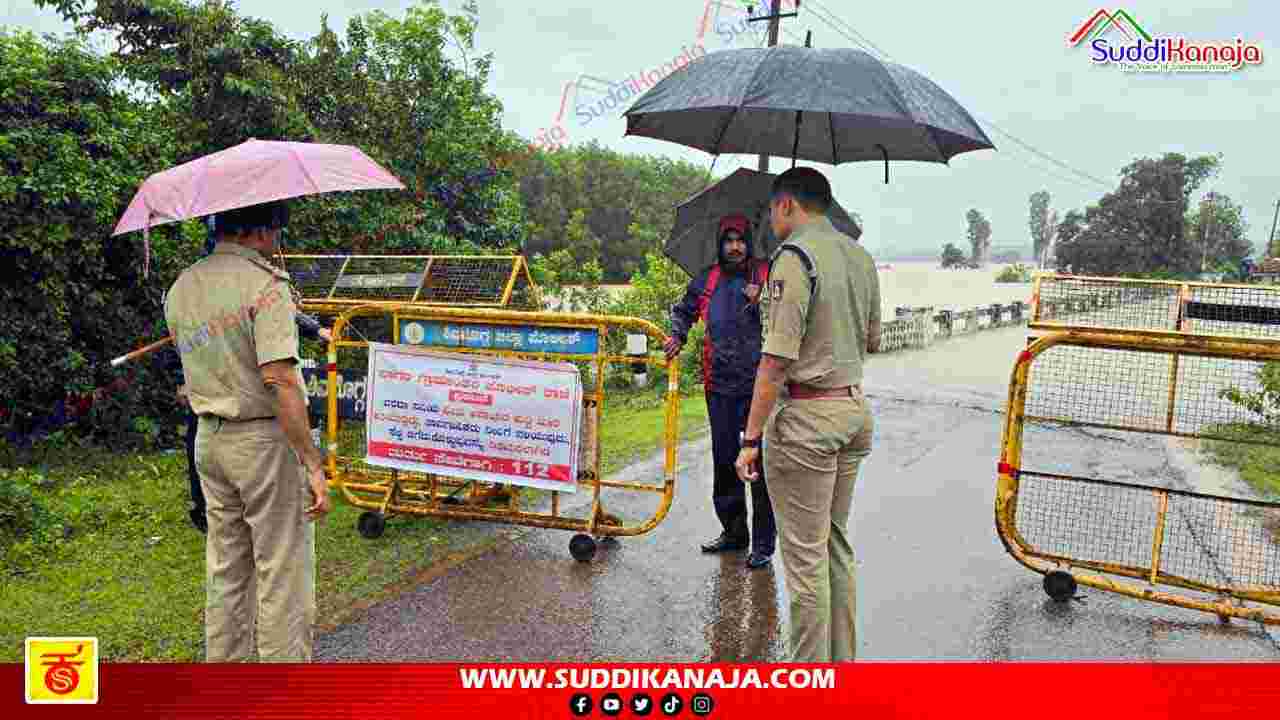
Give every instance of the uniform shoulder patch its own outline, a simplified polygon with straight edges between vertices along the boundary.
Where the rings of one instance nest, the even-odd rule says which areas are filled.
[[[773,301],[780,301],[783,295],[785,285],[785,281],[781,279],[771,279],[769,282],[769,289],[770,299]]]

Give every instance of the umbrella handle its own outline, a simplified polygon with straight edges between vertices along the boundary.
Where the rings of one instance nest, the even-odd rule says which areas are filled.
[[[796,128],[793,143],[793,157],[792,168],[795,168],[799,137],[800,131],[800,127],[802,123],[802,118],[803,112],[798,110],[796,113]]]
[[[885,176],[885,184],[889,184],[889,167],[888,163],[889,161],[888,157],[887,150],[884,145],[880,144],[875,145],[880,149],[884,158]]]
[[[118,367],[124,363],[138,358],[159,349],[173,340],[173,336],[170,336],[151,343],[143,347],[134,350],[126,354],[113,359],[110,363],[111,367]]]

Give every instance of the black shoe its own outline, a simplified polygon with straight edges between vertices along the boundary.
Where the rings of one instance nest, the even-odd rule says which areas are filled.
[[[747,548],[749,540],[741,538],[735,538],[722,533],[718,538],[701,546],[702,552],[712,553],[742,550]]]
[[[753,569],[763,568],[771,563],[771,554],[765,554],[756,552],[752,552],[748,557],[746,564],[748,568]]]
[[[204,509],[190,509],[189,516],[195,528],[203,534],[207,534],[207,517]]]

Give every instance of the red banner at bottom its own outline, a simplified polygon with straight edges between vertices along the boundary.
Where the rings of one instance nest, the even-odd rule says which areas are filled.
[[[358,718],[398,719],[489,718],[767,718],[816,716],[858,718],[1001,718],[1058,717],[1146,719],[1229,717],[1236,720],[1272,717],[1280,710],[1280,664],[1262,664],[857,663],[834,666],[782,665],[527,665],[392,664],[232,665],[104,664],[77,677],[97,682],[95,704],[27,704],[23,687],[42,680],[43,668],[0,665],[0,713],[7,718]]]

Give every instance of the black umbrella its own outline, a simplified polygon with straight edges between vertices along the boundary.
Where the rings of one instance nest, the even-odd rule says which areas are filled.
[[[958,153],[995,148],[985,133],[958,102],[925,76],[898,64],[882,61],[865,52],[845,48],[827,49],[781,46],[725,50],[704,55],[658,82],[626,112],[627,134],[666,140],[715,154],[763,154],[830,164],[872,160],[885,161],[896,160],[946,163]]]
[[[719,259],[719,221],[727,215],[742,214],[752,222],[752,238],[756,257],[769,258],[779,245],[769,223],[769,193],[776,175],[741,168],[680,204],[676,209],[676,220],[663,253],[693,276]],[[863,231],[839,204],[834,203],[827,214],[833,225],[856,241]]]

